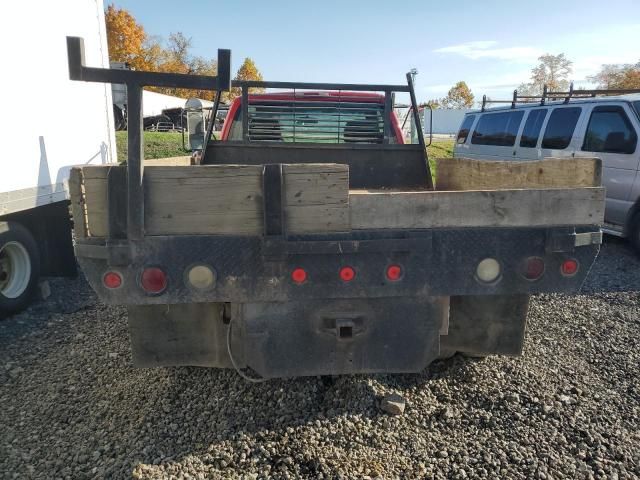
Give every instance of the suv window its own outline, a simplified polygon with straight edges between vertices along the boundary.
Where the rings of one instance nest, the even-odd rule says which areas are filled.
[[[482,115],[472,135],[472,144],[499,146],[513,146],[515,143],[515,139],[525,111],[515,111],[513,112],[506,112],[486,114]]]
[[[520,147],[534,148],[536,147],[540,134],[541,128],[547,113],[547,109],[536,109],[534,110],[530,110],[522,134],[520,142]]]
[[[467,115],[464,120],[457,137],[457,144],[464,144],[467,138],[471,127],[475,119],[475,115]]]
[[[549,149],[564,149],[568,147],[570,143],[578,120],[583,109],[576,107],[570,108],[557,108],[552,111],[546,127],[542,143],[542,148]]]
[[[624,110],[621,106],[598,106],[593,109],[587,129],[582,150],[593,152],[617,153],[630,154],[636,150],[637,135],[632,126],[629,119]]]
[[[636,113],[640,119],[640,101],[633,102],[633,103]]]

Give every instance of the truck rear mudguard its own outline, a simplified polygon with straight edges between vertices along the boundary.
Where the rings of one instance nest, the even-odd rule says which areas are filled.
[[[140,366],[195,365],[217,367],[249,367],[265,378],[289,376],[378,372],[415,372],[424,368],[444,350],[465,351],[476,354],[519,354],[522,348],[529,294],[543,292],[577,292],[597,255],[601,236],[597,226],[539,228],[466,228],[369,232],[277,238],[246,236],[149,236],[138,242],[101,244],[86,238],[75,246],[79,261],[92,287],[105,303],[128,305],[134,362]],[[166,274],[166,288],[155,294],[146,293],[141,281],[144,269],[158,267]],[[496,259],[500,271],[490,283],[478,278],[478,265],[486,258]],[[213,273],[211,285],[200,289],[191,283],[190,271],[201,266]],[[118,272],[123,282],[116,288],[107,288],[104,279],[107,272]],[[542,261],[544,271],[537,279],[530,279],[530,259]],[[354,278],[340,276],[344,266],[353,268]],[[575,271],[563,270],[566,261],[578,267]]]

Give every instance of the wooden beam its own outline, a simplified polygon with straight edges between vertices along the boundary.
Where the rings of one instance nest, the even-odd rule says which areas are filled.
[[[604,189],[596,187],[589,188],[501,190],[487,191],[466,191],[382,192],[350,191],[350,203],[351,229],[404,229],[474,227],[529,227],[563,225],[587,225],[602,224],[604,217]]]
[[[74,227],[73,226],[75,238],[83,238],[87,237],[86,213],[85,211],[84,196],[82,181],[82,169],[78,167],[71,168],[69,179],[69,190],[71,205]]]
[[[222,234],[259,235],[263,232],[262,191],[262,166],[248,165],[209,165],[205,166],[151,166],[145,169],[145,227],[148,235],[184,234]],[[348,166],[332,164],[284,165],[284,212],[286,231],[291,234],[343,232],[349,230]],[[107,169],[102,167],[85,167],[85,193],[89,223],[89,233],[93,236],[105,236],[107,232],[106,201],[106,187]]]
[[[436,178],[436,190],[489,190],[503,188],[509,189],[532,188],[558,188],[597,187],[602,185],[602,168],[600,158],[549,158],[541,160],[494,161],[490,160],[462,158],[447,159],[437,159]]]

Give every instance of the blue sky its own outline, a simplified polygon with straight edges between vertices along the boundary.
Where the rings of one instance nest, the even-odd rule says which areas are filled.
[[[546,0],[524,1],[502,0],[448,1],[406,0],[402,2],[327,0],[312,3],[280,0],[256,1],[220,1],[114,0],[115,6],[128,9],[151,35],[167,37],[169,33],[179,31],[192,38],[194,54],[211,58],[216,56],[216,48],[231,48],[234,72],[247,55],[254,60],[266,80],[309,81],[362,83],[404,83],[404,75],[410,68],[417,67],[416,92],[419,101],[443,96],[456,81],[465,80],[479,99],[484,93],[494,98],[508,97],[518,84],[527,80],[538,56],[544,53],[565,53],[575,64],[571,78],[579,85],[586,85],[585,77],[597,72],[602,63],[635,63],[640,61],[640,0]]]

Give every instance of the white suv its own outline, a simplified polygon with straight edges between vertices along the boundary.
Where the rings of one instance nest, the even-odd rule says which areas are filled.
[[[640,149],[638,143],[640,128],[640,94],[629,95],[579,98],[563,101],[519,105],[514,101],[511,107],[501,107],[467,113],[459,131],[454,149],[454,156],[471,158],[533,160],[551,157],[600,157],[603,164],[603,182],[606,189],[605,232],[628,237],[640,254]]]

